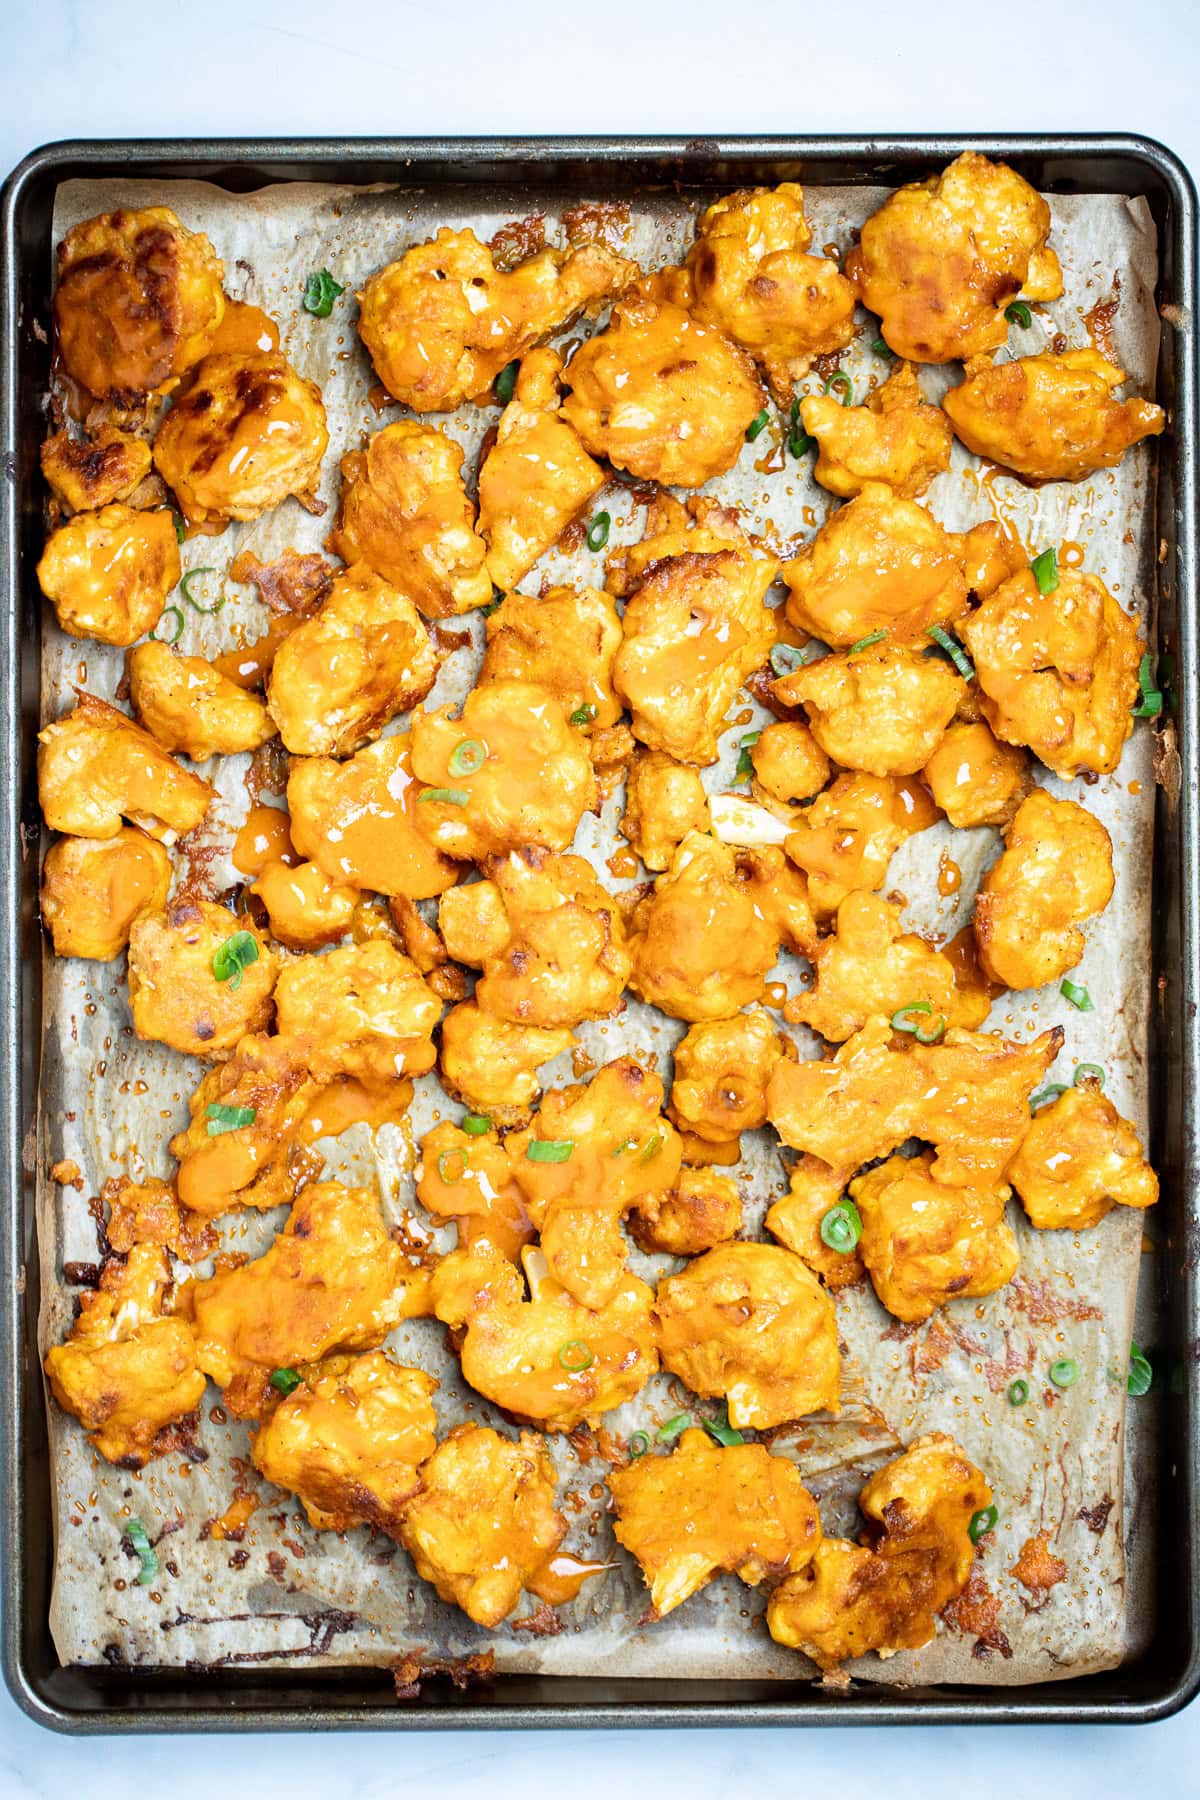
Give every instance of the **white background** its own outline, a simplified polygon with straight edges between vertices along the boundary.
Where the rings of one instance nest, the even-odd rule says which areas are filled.
[[[18,0],[0,0],[0,174],[36,145],[61,137],[313,134],[855,132],[1132,130],[1160,138],[1200,171],[1200,12],[1190,0],[979,0],[973,5],[782,0],[604,0],[581,8],[537,0]],[[777,1732],[370,1736],[65,1741],[40,1731],[0,1696],[0,1795],[111,1800],[151,1793],[181,1800],[245,1791],[265,1800],[380,1800],[404,1790],[442,1800],[551,1796],[588,1800],[677,1791],[692,1800],[804,1792],[892,1800],[990,1800],[990,1796],[1172,1799],[1200,1794],[1200,1708],[1154,1728]]]

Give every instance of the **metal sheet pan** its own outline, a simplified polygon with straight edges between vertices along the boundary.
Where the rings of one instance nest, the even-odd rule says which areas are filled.
[[[1198,1331],[1194,1211],[1196,823],[1195,581],[1194,194],[1185,171],[1161,148],[1138,139],[912,139],[904,140],[577,140],[65,145],[35,154],[12,177],[3,196],[6,511],[0,561],[6,603],[0,666],[7,754],[0,778],[7,834],[1,872],[8,946],[0,1120],[9,1177],[1,1223],[8,1386],[3,1446],[6,1674],[16,1696],[41,1722],[72,1730],[320,1726],[550,1725],[1120,1719],[1154,1718],[1184,1703],[1200,1682],[1200,1484],[1197,1467]],[[814,1683],[552,1681],[510,1675],[460,1697],[429,1684],[418,1702],[394,1703],[387,1674],[185,1677],[57,1668],[45,1624],[50,1554],[45,1431],[33,1333],[38,1301],[31,1246],[32,1188],[20,1156],[33,1115],[38,1032],[36,870],[39,823],[32,770],[40,628],[32,568],[40,548],[41,509],[35,473],[49,350],[34,323],[48,316],[50,214],[57,183],[76,176],[200,177],[240,192],[281,179],[464,183],[629,193],[676,186],[699,192],[796,177],[812,184],[905,181],[971,147],[1010,160],[1045,191],[1146,193],[1160,229],[1162,333],[1159,396],[1173,417],[1160,462],[1159,648],[1175,658],[1179,712],[1169,731],[1156,832],[1152,1155],[1164,1178],[1165,1244],[1156,1260],[1163,1320],[1156,1334],[1176,1373],[1137,1452],[1156,1473],[1153,1515],[1138,1522],[1147,1554],[1134,1557],[1134,1578],[1154,1589],[1155,1631],[1137,1664],[1054,1688],[829,1691]]]

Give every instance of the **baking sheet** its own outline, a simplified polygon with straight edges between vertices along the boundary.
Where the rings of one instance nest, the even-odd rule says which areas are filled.
[[[757,1595],[726,1577],[659,1624],[643,1624],[647,1596],[636,1566],[611,1544],[601,1459],[552,1438],[572,1548],[616,1564],[559,1612],[554,1636],[509,1624],[483,1633],[415,1578],[404,1552],[383,1538],[312,1533],[296,1505],[267,1487],[240,1545],[207,1534],[246,1475],[246,1429],[214,1422],[212,1389],[202,1408],[203,1464],[169,1457],[132,1476],[93,1457],[79,1428],[51,1407],[57,1551],[52,1630],[63,1661],[202,1665],[380,1662],[419,1647],[442,1657],[491,1647],[499,1669],[657,1676],[794,1676],[808,1665],[765,1638]],[[850,1667],[866,1679],[1016,1682],[1080,1673],[1119,1661],[1127,1632],[1144,1624],[1125,1595],[1122,1517],[1124,1373],[1144,1219],[1118,1211],[1089,1234],[1035,1234],[1011,1207],[1024,1258],[1019,1281],[986,1300],[959,1302],[916,1331],[895,1326],[866,1288],[838,1298],[848,1404],[839,1422],[811,1420],[772,1447],[795,1458],[822,1500],[827,1529],[847,1529],[862,1476],[922,1430],[951,1430],[995,1484],[1002,1517],[978,1564],[996,1608],[987,1629],[944,1629],[924,1651]],[[201,183],[71,182],[59,190],[54,233],[113,205],[168,204],[210,236],[226,263],[228,291],[278,318],[284,352],[323,388],[332,437],[321,492],[331,514],[314,520],[290,502],[267,518],[185,546],[185,566],[228,565],[243,547],[268,560],[286,548],[320,549],[337,499],[337,458],[382,422],[367,398],[375,379],[357,342],[351,293],[322,322],[298,307],[305,275],[324,265],[348,288],[442,224],[472,224],[481,236],[536,210],[556,242],[561,200],[493,190],[354,190],[291,184],[238,198]],[[201,1065],[133,1038],[120,965],[46,961],[43,1105],[39,1126],[43,1349],[64,1333],[73,1305],[61,1264],[96,1256],[87,1199],[113,1173],[169,1175],[166,1141],[182,1123]],[[1104,1063],[1115,1104],[1144,1127],[1152,736],[1137,731],[1116,774],[1093,785],[1046,783],[1083,800],[1111,830],[1118,886],[1078,973],[1096,999],[1095,1013],[1079,1015],[1058,995],[1004,996],[990,1024],[1023,1037],[1060,1022],[1068,1034],[1055,1079],[1084,1059]],[[924,501],[955,530],[1000,510],[1032,548],[1075,540],[1123,604],[1145,612],[1151,590],[1151,457],[1145,446],[1089,482],[1028,491],[1004,476],[982,481],[959,449]],[[1073,344],[1088,341],[1084,316],[1122,280],[1112,338],[1138,392],[1152,387],[1158,328],[1152,304],[1156,245],[1148,208],[1121,196],[1054,198],[1054,243],[1063,260],[1068,292],[1046,311]],[[886,886],[907,896],[909,927],[950,937],[968,917],[975,885],[1000,845],[994,832],[955,833],[942,824],[898,852]],[[835,502],[811,482],[808,463],[763,473],[768,432],[709,491],[744,508],[748,525],[782,544],[807,539]],[[329,1175],[377,1180],[391,1220],[412,1207],[413,1143],[447,1107],[433,1078],[424,1079],[406,1123],[324,1144]],[[74,684],[111,698],[121,677],[122,653],[64,638],[47,623],[43,714],[62,712]],[[489,1403],[463,1389],[437,1321],[418,1320],[388,1340],[401,1357],[438,1372],[441,1425],[464,1416],[500,1423]],[[645,266],[676,260],[690,239],[694,205],[686,196],[634,202],[621,247]],[[630,1047],[656,1052],[662,1070],[683,1027],[631,1002],[619,1020],[581,1026],[577,1037],[598,1064]],[[234,599],[215,620],[189,614],[181,649],[209,655],[260,633],[267,619],[252,590],[224,584]],[[774,1133],[746,1134],[738,1177],[752,1229],[787,1183]],[[242,757],[219,763],[220,801],[211,815],[213,892],[236,879],[226,851],[248,804]],[[809,190],[815,244],[840,246],[884,196],[880,189]],[[1010,1573],[1023,1542],[1044,1530],[1068,1577],[1043,1596],[1026,1591]],[[677,1412],[683,1390],[663,1376],[604,1422],[622,1435]],[[160,1542],[161,1580],[138,1589],[119,1535],[133,1513]],[[620,794],[582,828],[576,848],[594,859],[608,886]],[[627,489],[613,483],[597,501],[613,514],[612,544],[637,539],[644,514]],[[599,559],[550,553],[526,581],[599,578]],[[862,388],[887,376],[868,327],[841,361]],[[269,1242],[282,1216],[229,1220],[224,1244],[255,1253]],[[467,408],[444,423],[474,459],[495,410]],[[1070,1353],[1084,1372],[1075,1389],[1043,1399],[1041,1370]],[[430,705],[460,696],[478,661],[461,651],[444,670]],[[935,891],[939,850],[951,836],[964,887],[949,901]],[[717,792],[731,780],[742,720],[705,783]],[[85,1171],[83,1192],[49,1183],[48,1168],[64,1157]],[[1031,1405],[1014,1413],[1003,1393],[1016,1372],[1033,1374]],[[547,1085],[573,1080],[569,1055],[546,1069]],[[925,369],[925,391],[936,397],[950,377]],[[1037,323],[1018,348],[1038,349],[1047,335]],[[642,1273],[675,1266],[632,1253]],[[817,1046],[796,1028],[802,1055]]]

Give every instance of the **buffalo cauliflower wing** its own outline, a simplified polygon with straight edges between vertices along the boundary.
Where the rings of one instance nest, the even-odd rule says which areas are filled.
[[[272,996],[280,966],[280,958],[250,921],[215,903],[182,896],[161,909],[141,913],[132,924],[129,937],[128,986],[134,1028],[138,1036],[202,1058],[219,1059],[229,1054],[243,1035],[265,1029],[274,1015]]]
[[[855,652],[826,655],[773,683],[774,696],[786,705],[804,704],[813,738],[834,764],[880,776],[916,774],[930,758],[966,692],[965,684],[950,663],[935,655],[921,654],[905,645],[882,641]]]
[[[692,1024],[675,1049],[669,1115],[680,1129],[704,1141],[721,1144],[737,1138],[742,1131],[757,1129],[766,1123],[766,1086],[772,1068],[784,1053],[784,1042],[768,1014],[759,1008],[727,1018]]]
[[[857,1245],[827,1245],[820,1232],[825,1215],[841,1201],[856,1164],[834,1168],[807,1154],[797,1158],[790,1171],[789,1192],[770,1206],[764,1221],[768,1230],[786,1247],[795,1252],[831,1291],[859,1284],[864,1278],[864,1267]]]
[[[290,949],[313,950],[338,941],[351,929],[362,896],[356,887],[331,880],[316,863],[307,861],[292,865],[282,860],[272,860],[260,872],[248,890],[260,900],[267,913],[270,931],[276,942]]]
[[[418,1201],[437,1219],[455,1224],[459,1248],[469,1249],[484,1242],[514,1263],[535,1234],[526,1209],[525,1200],[515,1178],[513,1163],[491,1122],[475,1117],[472,1132],[447,1120],[438,1124],[422,1138],[416,1173]]]
[[[41,910],[56,955],[109,962],[127,948],[132,922],[144,911],[157,911],[165,906],[171,880],[171,864],[165,848],[144,833],[126,825],[112,838],[100,840],[66,837],[57,840],[47,853],[42,875]]]
[[[987,872],[976,900],[974,931],[981,966],[986,976],[1014,990],[1034,989],[1055,981],[1079,963],[1086,944],[1079,924],[1104,910],[1113,894],[1112,844],[1104,825],[1076,802],[1057,799],[1038,787],[1022,802],[1006,832],[1004,853]]]
[[[944,411],[924,400],[914,365],[900,360],[888,380],[859,406],[845,406],[834,394],[811,394],[801,402],[800,415],[805,433],[817,440],[818,455],[813,474],[820,485],[846,500],[857,495],[868,482],[883,483],[901,498],[915,499],[949,466],[953,433]]]
[[[830,759],[818,743],[810,727],[802,720],[779,720],[765,727],[749,750],[753,770],[752,793],[755,799],[769,807],[772,803],[789,809],[818,794],[828,783],[832,770]]]
[[[424,981],[414,961],[382,938],[333,949],[324,954],[285,961],[274,990],[278,1034],[304,1046],[304,1056],[312,1076],[326,1082],[343,1073],[371,1084],[423,1074],[433,1067],[436,1057],[431,1034],[441,1018],[442,1003]]]
[[[151,470],[151,448],[145,441],[107,424],[88,437],[73,438],[67,430],[59,430],[43,441],[40,453],[41,472],[54,495],[71,513],[102,509],[113,503],[128,500]]]
[[[437,850],[421,827],[418,795],[423,785],[412,774],[410,734],[401,732],[369,745],[342,763],[330,758],[299,759],[292,762],[286,791],[295,850],[318,865],[332,881],[386,895],[402,895],[413,901],[441,894],[458,880],[461,866]]]
[[[140,721],[167,751],[182,752],[195,761],[254,750],[275,736],[275,726],[262,701],[229,679],[202,657],[180,655],[156,640],[136,646],[128,661],[131,703]]]
[[[852,771],[841,775],[805,809],[795,815],[784,847],[788,858],[806,874],[810,905],[817,918],[828,918],[851,890],[878,890],[884,883],[892,856],[908,838],[930,827],[939,816],[925,789],[916,782]]]
[[[1167,417],[1159,405],[1140,399],[1115,400],[1112,393],[1126,381],[1124,371],[1090,347],[1024,357],[993,366],[986,358],[968,364],[962,384],[947,391],[942,404],[955,432],[969,451],[1030,481],[1078,481],[1097,470],[1115,467],[1130,447],[1163,431]]]
[[[634,755],[627,776],[621,831],[647,869],[660,873],[669,867],[677,847],[689,833],[705,831],[709,821],[707,796],[697,771],[662,752],[639,747]]]
[[[60,627],[72,636],[126,647],[158,624],[167,596],[180,578],[181,566],[174,521],[168,509],[142,511],[114,502],[101,510],[78,513],[50,535],[36,570],[40,587],[54,607]]]
[[[737,1235],[743,1223],[743,1204],[737,1185],[731,1178],[707,1167],[683,1167],[669,1192],[645,1196],[630,1213],[628,1223],[631,1235],[642,1250],[684,1257],[696,1256]]]
[[[1032,785],[1028,757],[1023,750],[998,740],[984,720],[958,720],[951,723],[921,772],[934,801],[955,828],[989,825],[1006,828]]]
[[[291,1202],[321,1165],[300,1141],[301,1127],[322,1086],[309,1072],[305,1056],[282,1038],[250,1033],[240,1038],[231,1056],[207,1072],[189,1100],[190,1125],[170,1140],[169,1151],[179,1162],[177,1181],[180,1203],[202,1218],[211,1218],[247,1205],[263,1210]]]
[[[613,727],[622,714],[622,703],[613,690],[613,661],[622,640],[621,625],[612,597],[596,588],[559,586],[537,596],[511,592],[487,619],[485,649],[478,685],[501,682],[531,683],[552,691],[575,726]]]
[[[951,1300],[990,1294],[1011,1280],[1020,1262],[1016,1239],[1003,1218],[1011,1190],[1006,1186],[962,1186],[943,1183],[931,1176],[932,1154],[927,1151],[911,1159],[897,1154],[850,1183],[849,1193],[862,1218],[861,1256],[879,1301],[895,1317],[909,1324],[922,1321]]]
[[[574,1045],[575,1037],[568,1027],[549,1028],[506,1021],[479,1006],[473,999],[454,1006],[442,1022],[439,1074],[447,1091],[474,1111],[493,1119],[498,1125],[508,1127],[526,1124],[539,1090],[537,1072],[540,1066]]]
[[[1067,1090],[1038,1111],[1010,1167],[1009,1176],[1031,1223],[1038,1229],[1086,1229],[1096,1225],[1116,1204],[1142,1209],[1157,1202],[1158,1180],[1145,1160],[1136,1131],[1094,1085],[1086,1082]]]

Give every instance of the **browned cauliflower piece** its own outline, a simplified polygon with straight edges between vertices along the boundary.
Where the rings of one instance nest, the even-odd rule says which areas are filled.
[[[955,828],[989,825],[1005,828],[1030,790],[1031,778],[1028,756],[1023,750],[998,741],[985,721],[952,721],[923,769],[921,775],[936,804]]]
[[[1086,941],[1079,924],[1104,910],[1113,892],[1112,844],[1104,825],[1087,810],[1071,801],[1059,800],[1038,787],[1022,802],[1006,832],[1004,853],[986,874],[976,901],[974,928],[981,966],[987,976],[1014,990],[1036,989],[1058,979],[1082,960]]]
[[[774,683],[774,695],[787,705],[804,704],[816,743],[834,763],[880,776],[916,774],[928,761],[966,693],[966,685],[950,663],[935,655],[922,654],[904,645],[881,641],[858,651],[824,656]]]
[[[322,1165],[299,1139],[302,1127],[322,1085],[310,1074],[303,1053],[282,1038],[251,1034],[241,1037],[230,1057],[207,1072],[189,1100],[190,1124],[170,1140],[169,1151],[179,1162],[177,1185],[181,1204],[203,1219],[248,1206],[264,1210],[290,1202]]]
[[[266,1029],[274,1015],[273,994],[281,960],[250,920],[211,902],[182,897],[157,910],[142,912],[133,922],[129,937],[128,986],[134,1029],[140,1038],[164,1043],[187,1054],[213,1060],[228,1056],[243,1035]]]
[[[332,949],[326,954],[285,961],[274,990],[279,1035],[304,1045],[304,1060],[315,1079],[327,1081],[342,1073],[372,1084],[422,1074],[433,1067],[436,1057],[431,1034],[441,1018],[442,1003],[424,981],[414,961],[382,939]]]
[[[786,855],[807,875],[809,904],[817,918],[828,918],[851,890],[874,890],[883,886],[892,856],[905,840],[932,825],[939,814],[922,785],[910,780],[854,772],[841,775],[810,806],[795,815],[785,846]]]
[[[156,640],[136,646],[129,659],[130,700],[140,720],[166,750],[186,754],[195,761],[254,750],[275,736],[275,725],[261,700],[229,679],[202,657],[182,656]]]
[[[180,578],[181,565],[174,523],[169,510],[140,511],[115,502],[100,510],[77,514],[51,534],[36,570],[40,587],[54,607],[60,627],[73,636],[126,647],[158,624],[168,594]]]
[[[55,497],[72,512],[103,509],[115,502],[128,500],[151,469],[151,451],[148,442],[107,425],[87,437],[73,438],[67,430],[59,430],[44,441],[39,455],[42,474]]]
[[[963,383],[947,392],[942,403],[958,437],[972,453],[1032,481],[1079,481],[1097,470],[1115,467],[1130,447],[1165,430],[1166,414],[1160,406],[1142,399],[1115,400],[1113,393],[1126,379],[1124,371],[1091,347],[1031,355],[994,366],[985,358],[968,364]]]
[[[859,1284],[864,1278],[864,1269],[858,1245],[845,1241],[827,1245],[820,1231],[826,1215],[841,1202],[856,1164],[834,1168],[812,1156],[803,1153],[791,1167],[789,1193],[769,1208],[764,1222],[772,1235],[801,1258],[831,1291]]]
[[[927,1151],[913,1158],[896,1155],[850,1183],[849,1193],[862,1219],[861,1255],[879,1301],[894,1317],[909,1323],[921,1322],[950,1300],[987,1295],[1010,1282],[1020,1263],[1015,1236],[1003,1218],[1011,1190],[1006,1186],[959,1186],[938,1181],[931,1173],[933,1155]]]
[[[447,1091],[470,1108],[506,1127],[526,1124],[539,1090],[537,1072],[541,1065],[575,1045],[575,1037],[569,1028],[545,1028],[508,1022],[483,1009],[472,999],[453,1007],[442,1022],[439,1073]]]
[[[708,826],[708,801],[697,770],[680,763],[662,751],[638,747],[629,768],[621,830],[647,869],[660,873],[668,868],[679,844],[692,832],[703,832]]]
[[[164,908],[171,881],[171,862],[164,848],[144,833],[126,825],[112,838],[101,840],[65,837],[56,841],[47,853],[42,876],[41,909],[56,955],[108,962],[126,950],[133,921],[144,911]]]
[[[1086,1230],[1099,1222],[1117,1204],[1143,1209],[1157,1202],[1159,1182],[1144,1157],[1136,1131],[1092,1083],[1086,1082],[1068,1089],[1038,1111],[1012,1163],[1008,1174],[1031,1223],[1038,1229]]]
[[[293,761],[287,787],[292,839],[298,852],[316,863],[332,881],[386,895],[401,895],[413,900],[438,896],[457,881],[462,867],[434,847],[420,827],[419,783],[411,770],[411,735],[401,732],[371,744],[344,762],[322,757]]]
[[[800,414],[805,432],[817,440],[819,452],[814,471],[815,479],[829,491],[847,500],[857,495],[868,482],[882,482],[902,498],[915,499],[949,466],[953,434],[949,421],[938,406],[925,402],[914,365],[901,359],[884,385],[870,394],[862,406],[847,406],[831,393],[810,395],[801,402]]]
[[[292,865],[279,859],[266,864],[249,888],[266,909],[271,934],[277,942],[290,949],[313,950],[338,941],[350,931],[362,897],[357,887],[332,881],[318,865],[310,861]]]
[[[738,1137],[742,1131],[757,1129],[766,1123],[766,1087],[770,1072],[784,1052],[784,1041],[769,1015],[760,1008],[722,1019],[692,1024],[675,1049],[669,1115],[682,1130],[705,1141],[722,1144]]]
[[[437,1220],[448,1220],[456,1226],[459,1247],[469,1249],[483,1243],[515,1263],[535,1233],[503,1142],[488,1120],[468,1115],[462,1126],[443,1120],[422,1138],[416,1174],[418,1200]]]
[[[818,794],[829,780],[832,770],[830,760],[807,724],[800,720],[780,720],[765,727],[749,750],[754,772],[752,790],[754,797],[764,804],[773,802],[789,808]]]
[[[575,727],[604,729],[616,724],[624,708],[612,685],[613,660],[621,643],[621,623],[611,596],[593,588],[560,586],[536,597],[518,592],[510,593],[487,620],[485,652],[478,685],[513,681],[538,685],[554,693]]]
[[[628,1223],[631,1235],[642,1250],[684,1257],[696,1256],[737,1235],[743,1223],[743,1201],[734,1180],[708,1167],[682,1168],[673,1187],[666,1194],[646,1196],[630,1213]]]

